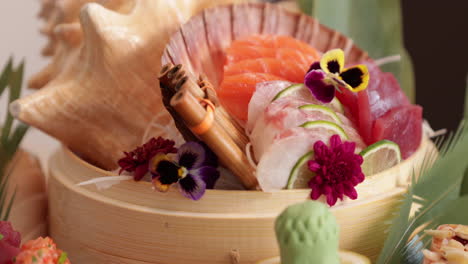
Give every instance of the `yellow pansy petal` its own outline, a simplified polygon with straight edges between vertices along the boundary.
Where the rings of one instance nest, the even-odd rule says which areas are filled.
[[[320,63],[321,69],[327,73],[332,73],[337,74],[341,72],[344,67],[344,54],[343,50],[339,49],[334,49],[329,51],[324,54],[323,55],[320,61]]]
[[[370,77],[368,69],[366,65],[357,65],[346,69],[342,72],[340,74],[341,79],[348,85],[345,87],[353,92],[358,92],[366,89],[368,85]]]

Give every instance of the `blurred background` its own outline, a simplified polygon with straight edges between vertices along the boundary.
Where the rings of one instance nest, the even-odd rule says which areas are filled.
[[[467,86],[468,62],[468,0],[451,0],[442,2],[433,0],[416,1],[412,0],[401,0],[404,25],[405,44],[413,61],[416,83],[416,102],[424,107],[424,115],[430,122],[434,129],[446,128],[452,130],[457,126],[463,115],[464,110],[465,90]],[[1,0],[0,5],[0,65],[4,64],[12,53],[17,60],[24,58],[26,62],[25,80],[46,65],[48,59],[41,57],[40,50],[45,45],[46,39],[38,33],[41,25],[37,17],[40,0]],[[43,161],[47,159],[51,149],[58,145],[56,141],[36,130],[31,129],[22,145],[30,151],[39,155]],[[6,105],[6,98],[1,98],[0,105],[0,119],[5,115]],[[30,92],[25,89],[23,95]]]

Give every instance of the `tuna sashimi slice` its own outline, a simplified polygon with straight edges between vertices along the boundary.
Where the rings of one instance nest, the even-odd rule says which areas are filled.
[[[280,77],[285,80],[298,83],[302,83],[307,70],[307,66],[302,65],[292,60],[282,60],[274,58],[260,58],[256,59],[251,59],[245,60],[225,66],[224,71],[224,76],[228,76],[233,75],[244,73],[266,73]]]
[[[390,140],[396,143],[400,146],[402,157],[405,159],[415,152],[419,146],[422,138],[422,107],[415,105],[404,105],[391,110],[375,121],[373,129],[373,141],[378,141],[384,139]]]
[[[385,114],[390,110],[394,108],[410,104],[408,99],[401,89],[395,77],[390,73],[384,73],[379,76],[374,75],[375,80],[368,87],[368,89],[358,94],[359,120],[359,129],[363,137],[368,144],[374,143],[372,136],[372,126],[377,119]]]
[[[329,138],[331,135],[311,130],[300,129],[297,131],[301,131],[292,136],[284,138],[273,143],[266,153],[262,157],[259,162],[257,168],[257,178],[260,186],[263,191],[270,192],[281,190],[286,186],[290,173],[294,165],[302,155],[313,149],[313,145],[319,140],[321,140],[328,143]]]
[[[220,100],[223,105],[233,116],[241,121],[246,122],[248,115],[248,105],[254,91],[257,83],[266,82],[264,81],[282,80],[278,77],[270,74],[254,73],[245,73],[236,75],[226,76],[217,92]]]

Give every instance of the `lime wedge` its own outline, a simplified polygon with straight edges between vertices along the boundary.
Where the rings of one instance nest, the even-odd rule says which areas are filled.
[[[366,176],[370,176],[376,174],[385,170],[392,167],[401,162],[401,155],[399,145],[391,141],[387,140],[381,140],[369,146],[360,153],[364,160],[363,164],[361,166],[363,172]]]
[[[320,105],[310,104],[306,104],[308,105],[303,105],[298,108],[305,111],[311,111],[319,112],[323,114],[327,115],[331,118],[338,124],[342,124],[342,122],[341,120],[332,109],[326,106]]]
[[[370,259],[365,256],[354,252],[348,251],[343,251],[341,249],[339,253],[340,257],[340,263],[343,264],[371,264]]]
[[[310,179],[314,176],[314,173],[309,170],[307,166],[307,161],[311,159],[314,155],[314,151],[310,151],[298,159],[298,160],[293,167],[290,173],[286,187],[286,189],[303,189],[308,187],[308,183]]]
[[[303,84],[294,84],[282,90],[276,94],[272,100],[272,102],[276,100],[293,94],[298,92],[303,88]]]
[[[342,104],[337,98],[338,97],[334,97],[332,101],[328,104],[334,109],[336,109],[336,111],[342,114],[344,114],[344,108]]]
[[[348,139],[348,137],[346,133],[342,127],[332,122],[328,121],[320,120],[316,120],[318,121],[310,121],[303,124],[300,126],[302,127],[310,129],[315,128],[323,128],[327,130],[329,130],[334,134],[336,134],[340,136],[342,140],[344,140]]]

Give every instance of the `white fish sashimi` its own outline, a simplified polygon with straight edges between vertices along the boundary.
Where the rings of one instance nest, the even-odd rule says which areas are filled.
[[[257,119],[278,93],[284,89],[290,86],[292,83],[285,81],[271,81],[269,82],[263,82],[256,85],[256,90],[253,95],[249,103],[248,110],[248,119],[246,127],[247,131],[251,132]]]
[[[328,144],[329,135],[326,133],[322,133],[312,130],[308,130],[297,128],[293,136],[283,138],[274,142],[268,150],[264,154],[258,164],[256,173],[259,184],[262,190],[268,192],[278,191],[284,188],[287,184],[290,173],[299,158],[309,151],[313,149],[313,145],[320,140]]]
[[[264,152],[268,150],[275,140],[277,140],[278,136],[289,129],[298,127],[306,122],[322,120],[336,123],[336,120],[332,116],[316,111],[305,111],[298,108],[299,106],[307,104],[308,102],[298,99],[288,97],[279,99],[270,104],[256,122],[253,130],[250,136],[252,146],[256,160],[260,160]],[[364,142],[349,120],[344,115],[338,115],[342,124],[339,124],[348,136],[348,140],[353,141],[357,143],[357,150],[362,150],[365,146]]]
[[[326,115],[318,112],[308,113],[299,109],[298,106],[306,104],[306,102],[301,100],[290,98],[289,97],[276,100],[267,107],[263,113],[257,120],[250,136],[253,150],[256,160],[260,160],[263,154],[272,144],[276,136],[282,132],[291,128],[297,127],[308,121],[320,120],[333,121],[333,119]]]

